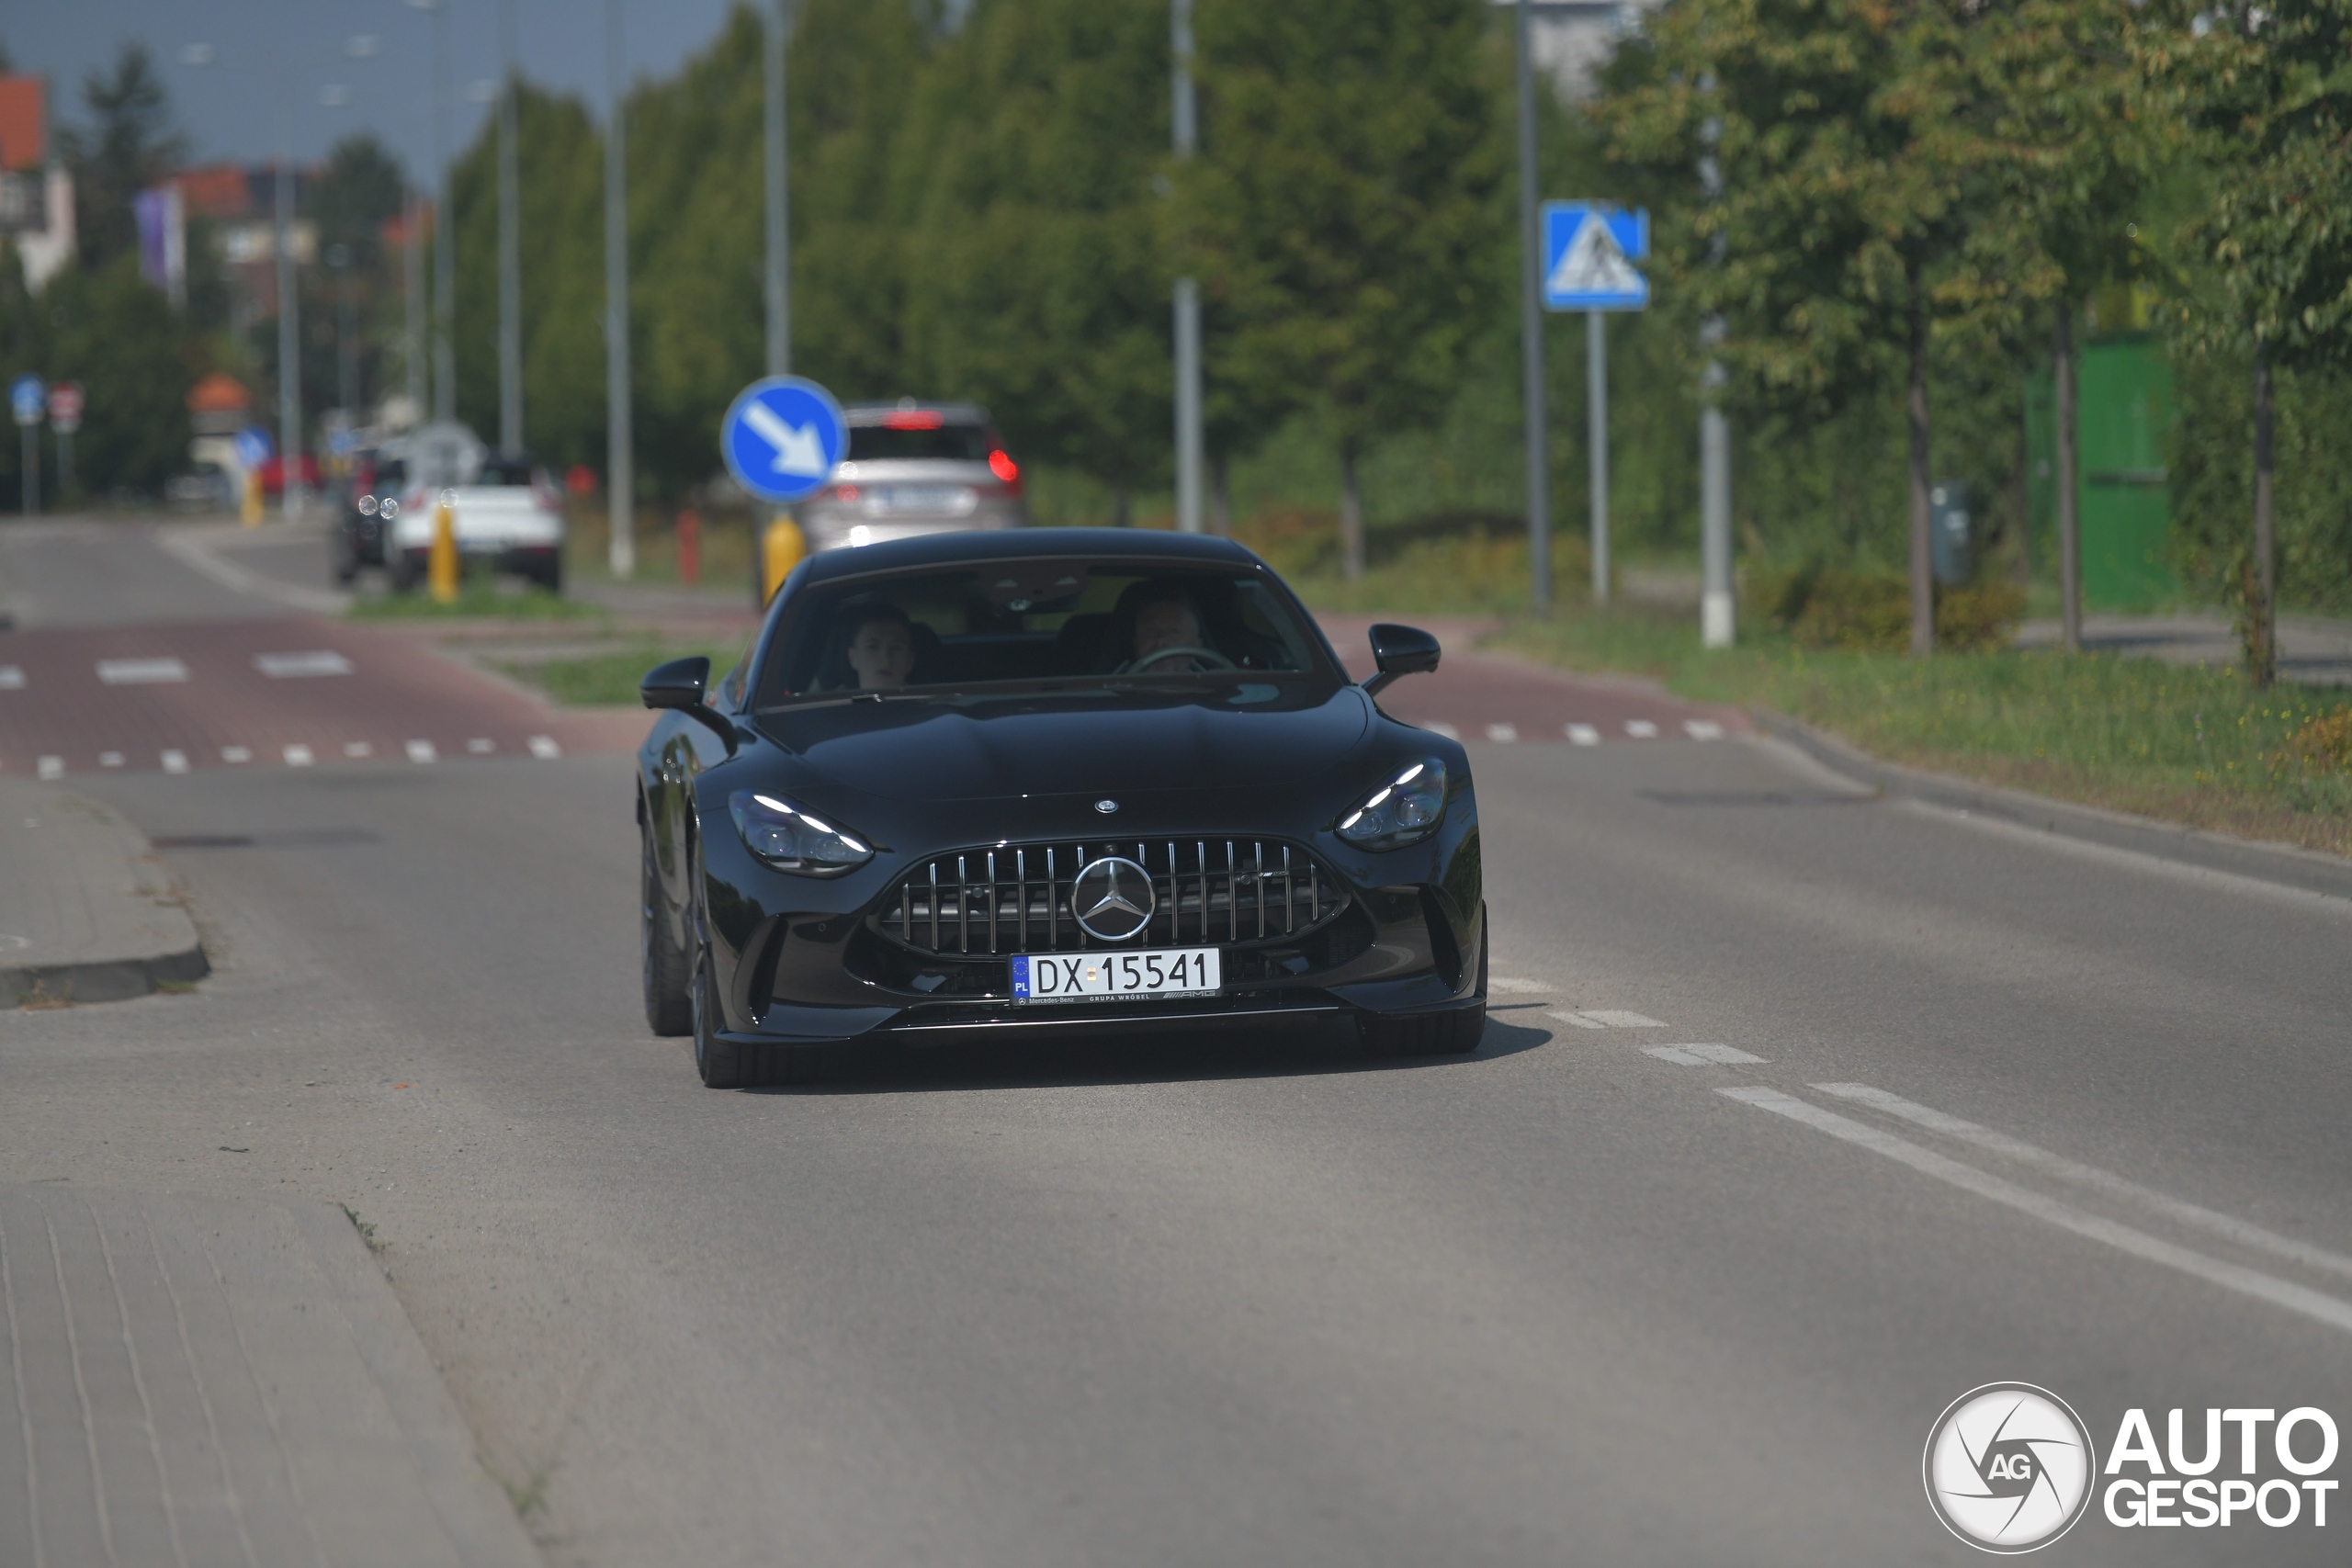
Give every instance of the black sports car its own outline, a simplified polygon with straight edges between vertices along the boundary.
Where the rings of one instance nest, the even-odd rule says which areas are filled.
[[[1374,627],[1377,676],[1352,683],[1305,609],[1262,560],[1227,540],[1131,530],[1046,530],[946,535],[815,555],[793,570],[745,659],[712,687],[707,660],[677,660],[646,675],[642,700],[662,712],[639,753],[644,1005],[656,1034],[692,1034],[703,1081],[716,1088],[811,1078],[865,1043],[1352,1020],[1371,1053],[1469,1052],[1485,1024],[1487,947],[1475,792],[1461,746],[1387,716],[1373,698],[1388,680],[1438,666],[1436,639],[1406,626]]]

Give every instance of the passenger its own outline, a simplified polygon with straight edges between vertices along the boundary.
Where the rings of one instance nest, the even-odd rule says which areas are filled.
[[[848,675],[842,689],[869,690],[895,690],[905,686],[914,663],[916,651],[912,623],[903,611],[888,604],[874,604],[852,608],[844,615],[842,645]]]
[[[1208,643],[1202,615],[1193,596],[1178,584],[1150,584],[1136,596],[1129,607],[1133,616],[1132,658],[1120,670],[1163,673],[1197,672],[1233,666]],[[1188,656],[1175,652],[1180,649],[1197,650]]]

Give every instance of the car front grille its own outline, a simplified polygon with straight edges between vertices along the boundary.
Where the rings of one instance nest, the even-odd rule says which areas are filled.
[[[917,864],[872,919],[879,932],[920,951],[945,954],[1030,953],[1096,948],[1247,942],[1303,934],[1334,919],[1349,902],[1343,886],[1305,850],[1278,840],[1192,838],[1139,841],[1074,841],[1001,846],[944,855]],[[1146,928],[1123,942],[1106,942],[1085,932],[1069,902],[1072,880],[1084,866],[1106,855],[1133,860],[1150,874],[1156,904]]]

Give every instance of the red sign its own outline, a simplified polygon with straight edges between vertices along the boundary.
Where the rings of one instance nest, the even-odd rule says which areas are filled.
[[[77,429],[83,413],[85,400],[83,389],[77,383],[62,382],[51,387],[48,394],[47,408],[51,425],[60,433],[70,434]]]

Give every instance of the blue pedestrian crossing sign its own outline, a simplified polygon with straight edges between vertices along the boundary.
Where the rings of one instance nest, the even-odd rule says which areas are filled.
[[[764,378],[747,387],[729,409],[721,432],[722,455],[729,472],[749,493],[770,503],[786,504],[804,499],[824,486],[845,454],[847,442],[845,416],[831,394],[812,380],[789,376]]]
[[[1649,220],[1645,210],[1626,210],[1588,200],[1545,202],[1541,210],[1544,262],[1543,296],[1545,308],[1555,310],[1640,310],[1648,303],[1648,281],[1631,263],[1647,258]]]

